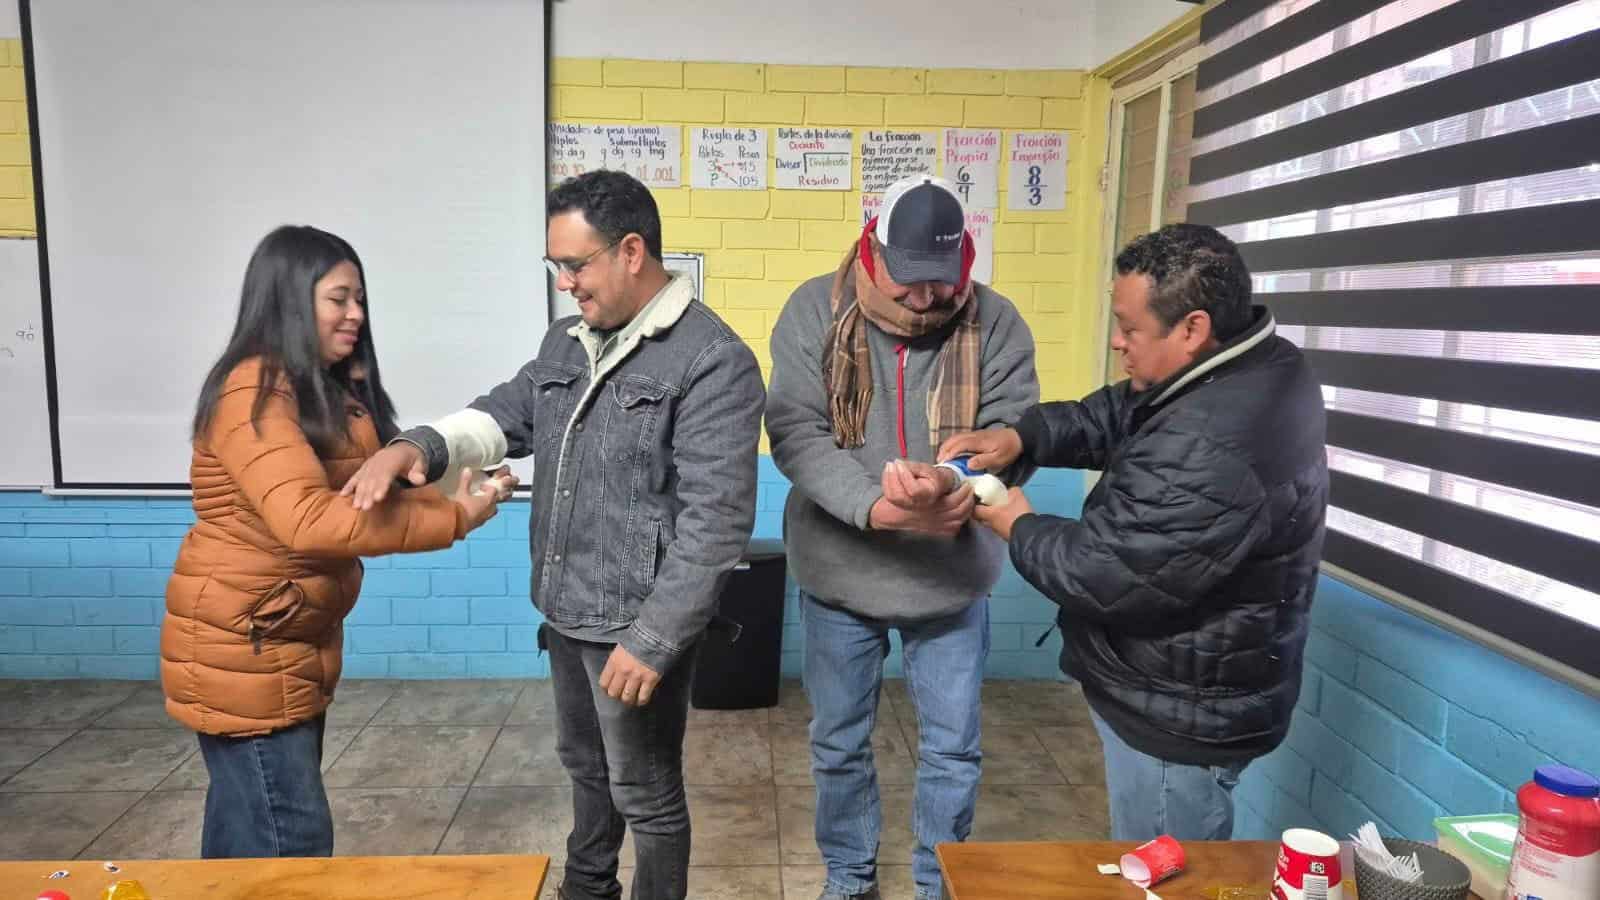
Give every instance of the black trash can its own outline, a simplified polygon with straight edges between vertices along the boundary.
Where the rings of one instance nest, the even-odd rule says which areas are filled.
[[[736,569],[728,576],[718,603],[718,617],[738,625],[736,629],[722,622],[707,631],[700,643],[691,695],[692,706],[702,709],[750,709],[776,706],[779,698],[781,654],[786,576],[786,556],[782,542],[777,540],[753,540]]]

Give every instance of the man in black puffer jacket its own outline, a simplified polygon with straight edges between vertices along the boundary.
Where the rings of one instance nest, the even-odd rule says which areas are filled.
[[[1145,840],[1163,833],[1190,840],[1228,839],[1232,829],[1232,790],[1246,764],[1282,742],[1298,697],[1309,615],[1323,540],[1327,488],[1325,418],[1320,387],[1299,349],[1276,334],[1270,312],[1252,305],[1250,276],[1233,242],[1206,225],[1172,225],[1134,240],[1116,258],[1113,346],[1131,377],[1076,402],[1043,403],[1026,412],[1013,429],[958,435],[941,447],[940,459],[971,452],[975,468],[999,469],[1024,456],[1037,465],[1104,470],[1077,520],[1035,513],[1015,487],[1005,506],[979,507],[976,515],[1009,541],[1011,561],[1024,578],[1061,606],[1062,670],[1082,683],[1104,745],[1114,839]]]

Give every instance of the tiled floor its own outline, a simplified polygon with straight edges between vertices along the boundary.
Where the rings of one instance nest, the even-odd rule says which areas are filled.
[[[543,853],[553,858],[544,897],[553,897],[570,822],[570,787],[555,750],[549,681],[346,681],[329,713],[324,768],[336,825],[336,853],[358,855],[453,853]],[[0,681],[0,858],[180,858],[197,856],[206,773],[193,736],[166,717],[154,683],[93,681]],[[693,711],[686,747],[688,791],[694,825],[690,895],[699,898],[816,898],[825,876],[812,836],[814,806],[806,728],[810,709],[798,682],[784,682],[780,706],[766,711]],[[1100,748],[1080,693],[1054,681],[995,681],[984,686],[983,726],[984,768],[973,838],[985,840],[1104,838],[1108,825]],[[910,898],[910,815],[915,769],[916,721],[902,681],[886,683],[874,742],[885,814],[880,877],[886,898]],[[631,840],[623,849],[623,866],[632,865]]]

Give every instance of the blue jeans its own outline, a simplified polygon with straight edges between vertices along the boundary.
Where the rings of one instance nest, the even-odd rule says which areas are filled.
[[[690,649],[663,676],[646,707],[632,707],[610,697],[599,686],[599,678],[615,645],[574,640],[545,624],[543,631],[549,654],[556,710],[557,752],[573,784],[574,827],[569,836],[562,895],[569,900],[616,900],[623,895],[618,874],[618,856],[626,826],[633,830],[636,857],[631,900],[681,900],[686,897],[691,830],[683,779],[683,747],[696,650]]]
[[[230,737],[202,734],[197,735],[209,777],[202,831],[202,858],[331,857],[333,849],[333,823],[320,769],[325,717],[320,716],[262,736]]]
[[[870,740],[878,710],[878,700],[891,627],[900,630],[907,686],[919,723],[918,763],[912,824],[916,841],[912,859],[917,898],[942,897],[942,879],[934,848],[938,843],[965,840],[971,829],[980,774],[980,687],[989,644],[989,604],[985,596],[958,614],[930,621],[892,622],[867,619],[825,604],[802,590],[801,599],[805,631],[804,682],[813,710],[810,732],[813,774],[817,789],[816,840],[828,869],[827,890],[848,896],[867,892],[876,882],[877,856],[882,819],[878,786]]]
[[[1202,766],[1173,763],[1143,753],[1126,744],[1097,713],[1092,716],[1103,745],[1113,840],[1143,842],[1167,833],[1180,841],[1215,841],[1232,839],[1234,811],[1232,793],[1247,763],[1228,766]]]

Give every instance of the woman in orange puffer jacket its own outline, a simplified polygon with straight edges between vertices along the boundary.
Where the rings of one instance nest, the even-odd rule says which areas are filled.
[[[168,585],[161,637],[161,676],[168,714],[197,732],[210,777],[202,836],[204,858],[331,855],[332,821],[320,771],[324,716],[340,676],[343,621],[356,602],[362,578],[361,556],[445,548],[491,517],[516,480],[504,473],[479,491],[468,490],[466,472],[452,497],[430,487],[405,491],[399,502],[360,512],[338,490],[366,458],[397,433],[394,408],[382,386],[368,318],[363,268],[353,247],[337,236],[307,226],[283,226],[263,238],[248,263],[234,335],[201,389],[194,426],[191,480],[197,521],[184,540]]]

